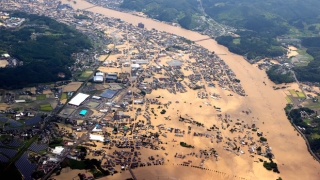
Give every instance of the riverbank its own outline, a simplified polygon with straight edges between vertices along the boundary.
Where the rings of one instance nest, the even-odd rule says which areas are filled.
[[[221,155],[224,165],[220,165],[220,161],[216,163],[214,168],[222,172],[229,171],[227,172],[242,177],[247,177],[253,179],[275,179],[280,176],[284,179],[301,179],[302,174],[307,179],[318,179],[320,165],[308,152],[305,142],[301,136],[297,136],[297,133],[287,119],[283,109],[287,103],[281,92],[273,90],[274,83],[269,80],[265,72],[250,64],[246,61],[241,56],[230,53],[227,48],[217,44],[217,42],[207,36],[202,35],[191,31],[168,25],[160,22],[156,22],[150,19],[139,17],[129,14],[115,11],[100,7],[94,7],[86,10],[105,15],[105,16],[119,18],[125,21],[136,25],[140,22],[144,23],[147,29],[155,28],[155,29],[182,36],[193,41],[208,39],[196,43],[214,52],[221,57],[236,74],[248,96],[244,98],[237,97],[231,100],[238,104],[232,111],[233,116],[239,114],[241,110],[251,108],[252,112],[252,117],[259,117],[259,121],[255,122],[260,129],[266,133],[266,136],[270,141],[269,145],[272,146],[276,161],[278,163],[280,174],[269,172],[263,168],[261,164],[257,165],[251,162],[247,162],[237,157],[232,158],[227,154]],[[92,7],[93,5],[84,1],[77,1],[77,4],[70,4],[76,9],[82,9]],[[62,0],[63,3],[68,3],[68,0]]]

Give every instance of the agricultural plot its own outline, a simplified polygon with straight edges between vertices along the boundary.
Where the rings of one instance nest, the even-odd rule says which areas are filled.
[[[58,114],[63,117],[67,117],[70,116],[75,109],[74,108],[66,107]]]
[[[46,98],[46,94],[41,94],[37,96],[36,95],[36,100],[45,100]]]
[[[44,105],[40,105],[40,110],[43,111],[52,111],[53,109],[51,106],[51,104],[42,104]]]
[[[16,150],[4,148],[0,148],[0,150],[2,153],[3,154],[10,158],[11,158],[18,152]]]
[[[62,93],[61,98],[60,96],[60,100],[68,99],[67,98],[67,94],[66,93]]]
[[[296,94],[297,94],[299,98],[305,98],[307,97],[303,94],[305,93],[300,92],[296,92]]]
[[[10,119],[9,122],[8,120],[9,126],[14,127],[18,127],[23,126],[23,124],[17,121]]]
[[[93,74],[93,71],[89,70],[85,70],[87,71],[84,71],[79,75],[78,80],[80,81],[84,81],[85,80]]]
[[[101,103],[91,101],[86,105],[91,108],[95,108]]]
[[[20,147],[21,145],[22,144],[18,141],[14,139],[14,140],[7,144],[7,146],[14,147]]]
[[[290,91],[289,89],[290,94],[294,97],[298,97],[298,95],[297,95],[295,90],[291,89]]]
[[[25,121],[25,125],[27,126],[35,124],[40,122],[41,120],[41,116],[39,113],[38,115],[30,119]]]
[[[286,99],[289,104],[292,104],[292,101],[289,96],[286,96]]]
[[[45,144],[38,144],[35,142],[31,143],[33,144],[28,148],[28,150],[38,153],[38,152],[46,149],[47,147],[47,145]]]
[[[8,162],[9,159],[5,156],[1,154],[0,155],[0,162]]]
[[[314,139],[320,139],[320,135],[315,133],[310,136]]]
[[[9,120],[5,117],[0,117],[0,123],[4,123],[8,121]]]
[[[25,179],[32,179],[31,176],[31,175],[37,166],[36,164],[32,164],[28,159],[28,154],[26,151],[15,163],[16,166],[19,170]]]

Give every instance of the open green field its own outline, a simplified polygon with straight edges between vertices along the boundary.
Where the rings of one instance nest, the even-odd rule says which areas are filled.
[[[233,43],[236,44],[240,44],[240,38],[235,38],[234,40],[233,38]]]
[[[87,70],[83,72],[82,73],[80,76],[80,78],[87,78],[91,76],[93,72],[94,71],[88,70]]]
[[[292,102],[292,101],[289,96],[286,96],[286,99],[289,104],[293,103]]]
[[[297,95],[295,90],[291,89],[290,91],[289,89],[290,94],[294,97],[298,97],[298,95]]]
[[[301,66],[307,66],[309,62],[313,60],[314,59],[311,55],[306,52],[306,49],[298,49],[297,51],[300,56],[300,58],[304,60],[304,63],[299,63],[296,65]]]
[[[66,93],[62,93],[61,98],[60,96],[60,100],[68,99],[67,98],[67,94]]]
[[[320,135],[315,133],[310,136],[314,139],[320,139]]]
[[[310,125],[311,121],[310,119],[305,119],[303,120],[306,124]]]
[[[296,92],[296,94],[297,94],[299,98],[304,98],[307,97],[303,94],[305,93],[300,92]]]
[[[312,109],[320,109],[320,103],[314,103],[312,104],[305,106],[309,108]]]
[[[36,100],[45,100],[46,98],[46,94],[41,94],[37,96],[36,95]]]
[[[50,104],[42,104],[44,105],[40,105],[40,110],[43,111],[52,111],[53,109]]]

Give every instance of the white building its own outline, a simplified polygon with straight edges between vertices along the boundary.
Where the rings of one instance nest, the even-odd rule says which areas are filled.
[[[57,155],[61,155],[64,151],[64,148],[61,146],[56,146],[55,149],[52,150],[52,153]]]
[[[76,106],[80,106],[90,95],[84,94],[85,93],[80,93],[78,94],[73,98],[71,100],[68,104]]]
[[[97,71],[96,76],[102,76],[103,78],[104,74],[103,72],[98,72]]]
[[[92,140],[96,141],[105,142],[105,138],[101,135],[97,135],[91,134],[90,135],[89,139]]]
[[[103,82],[103,76],[94,76],[93,79],[94,82]]]
[[[136,69],[140,68],[140,65],[138,64],[131,64],[132,69],[133,68],[137,68]]]

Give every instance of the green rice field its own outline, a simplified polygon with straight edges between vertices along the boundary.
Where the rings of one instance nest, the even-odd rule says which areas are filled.
[[[60,96],[60,100],[67,99],[67,94],[66,93],[62,93],[61,98]]]
[[[46,94],[41,94],[37,96],[36,95],[36,100],[45,100],[46,98]]]
[[[40,110],[43,111],[52,111],[53,109],[50,104],[42,104],[44,105],[40,105]]]
[[[300,92],[296,92],[296,94],[297,94],[299,98],[304,98],[307,97],[303,94],[305,93]]]
[[[286,98],[287,102],[291,104],[292,102],[292,101],[289,96],[286,96]]]
[[[298,95],[297,95],[295,90],[291,89],[290,91],[289,89],[290,94],[294,97],[298,97]]]
[[[90,77],[91,74],[92,76],[93,71],[89,70],[87,70],[83,72],[80,76],[80,78],[86,78]]]

